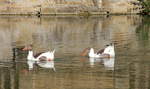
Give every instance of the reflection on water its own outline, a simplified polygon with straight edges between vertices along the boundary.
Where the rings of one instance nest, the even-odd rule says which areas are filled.
[[[150,53],[150,42],[149,40],[150,20],[148,17],[132,16],[111,16],[107,17],[103,16],[98,17],[91,17],[87,18],[79,17],[44,17],[40,18],[32,17],[0,17],[0,81],[0,89],[150,89],[150,71],[149,73],[150,65],[150,59],[149,61]],[[81,57],[80,54],[83,50],[88,47],[92,47],[95,49],[100,49],[110,42],[116,43],[115,47],[116,57],[113,59],[91,59],[87,57]],[[27,52],[21,51],[22,47],[29,44],[33,44],[33,51],[36,53],[49,50],[56,49],[55,60],[51,62],[45,62],[39,63],[32,61],[27,61]]]
[[[53,69],[55,72],[54,61],[37,61],[31,60],[27,60],[28,68],[29,70],[33,70],[35,68],[33,67],[37,65],[42,68],[46,68]]]
[[[114,70],[114,66],[115,58],[111,58],[107,59],[103,59],[104,63],[104,66],[110,70]]]
[[[27,62],[29,70],[32,70],[34,66],[34,65],[36,62],[31,60],[27,60]]]
[[[47,61],[41,62],[39,60],[37,64],[39,64],[37,65],[43,68],[49,68],[54,70],[55,72],[54,61]]]
[[[92,67],[94,67],[95,63],[99,62],[99,63],[103,64],[106,69],[109,70],[114,70],[114,66],[115,58],[94,58],[90,57],[89,60],[91,68]]]

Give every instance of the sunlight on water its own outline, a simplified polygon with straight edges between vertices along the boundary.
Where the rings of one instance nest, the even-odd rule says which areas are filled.
[[[0,89],[149,89],[150,87],[149,83],[150,79],[150,58],[149,60],[150,54],[150,42],[149,40],[150,20],[148,17],[134,16],[127,16],[104,16],[84,18],[85,17],[43,17],[39,18],[35,17],[0,17],[0,68]],[[112,42],[115,43],[115,47],[116,57],[108,59],[109,58],[98,59],[79,56],[85,48],[92,47],[97,51],[102,48],[107,44]],[[54,61],[47,62],[43,62],[27,61],[27,52],[20,50],[25,46],[33,43],[33,50],[35,54],[41,52],[56,49],[55,57]]]

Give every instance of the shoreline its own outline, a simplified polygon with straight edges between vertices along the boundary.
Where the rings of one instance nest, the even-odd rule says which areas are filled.
[[[12,13],[10,14],[4,14],[0,13],[0,16],[35,16],[39,17],[44,16],[81,16],[86,17],[93,16],[97,16],[108,15],[106,16],[113,15],[117,15],[115,16],[120,15],[142,15],[139,13],[108,13],[110,14],[104,13],[49,13],[35,14],[15,14],[17,13],[13,14]]]

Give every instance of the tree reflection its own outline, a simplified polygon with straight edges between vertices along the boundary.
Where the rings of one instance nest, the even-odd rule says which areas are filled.
[[[141,25],[139,25],[139,26],[136,30],[136,32],[138,36],[139,40],[149,40],[149,36],[150,24],[150,18],[146,16],[147,17],[143,17]]]

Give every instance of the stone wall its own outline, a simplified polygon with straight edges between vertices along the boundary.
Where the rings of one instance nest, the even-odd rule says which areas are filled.
[[[38,14],[36,13],[45,14],[57,14],[68,13],[75,14],[87,11],[91,13],[93,13],[97,12],[99,14],[106,13],[104,12],[117,13],[138,13],[140,10],[140,4],[137,3],[140,3],[136,0],[0,0],[0,14]]]

